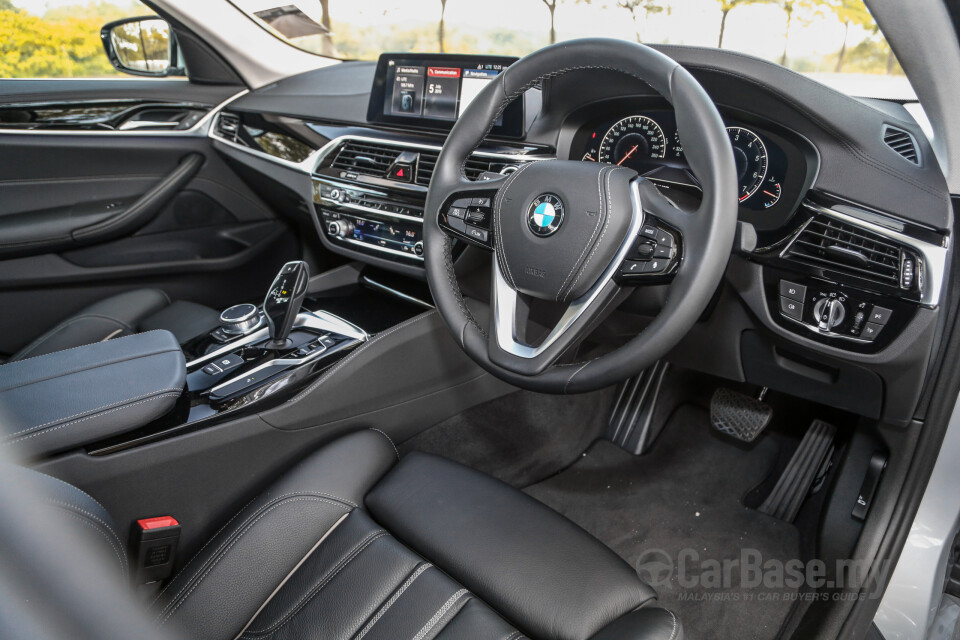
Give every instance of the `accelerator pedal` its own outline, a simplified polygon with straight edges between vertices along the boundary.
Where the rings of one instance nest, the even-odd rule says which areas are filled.
[[[773,409],[762,401],[766,389],[762,390],[758,399],[724,388],[718,388],[714,393],[710,402],[710,415],[711,423],[716,430],[745,442],[752,442],[771,421],[773,414]]]
[[[810,492],[818,476],[833,453],[833,443],[836,432],[836,427],[820,420],[814,420],[771,493],[757,510],[790,523],[794,521],[804,500]]]

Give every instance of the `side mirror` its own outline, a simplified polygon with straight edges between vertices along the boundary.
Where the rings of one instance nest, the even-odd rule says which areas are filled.
[[[114,67],[123,72],[135,75],[158,77],[186,75],[183,68],[177,65],[179,54],[175,36],[166,20],[153,16],[122,19],[107,24],[101,28],[101,39],[107,56]]]

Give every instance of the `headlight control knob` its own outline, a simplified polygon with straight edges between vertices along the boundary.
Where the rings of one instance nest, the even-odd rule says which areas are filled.
[[[841,301],[835,298],[823,298],[815,303],[814,310],[815,317],[817,318],[819,331],[829,332],[842,323],[845,317],[846,313],[845,307]]]

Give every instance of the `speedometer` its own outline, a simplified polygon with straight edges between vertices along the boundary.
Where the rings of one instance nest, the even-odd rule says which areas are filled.
[[[602,139],[599,149],[599,161],[606,163],[632,168],[642,173],[649,168],[649,160],[664,159],[666,151],[666,140],[662,129],[654,120],[645,116],[636,115],[624,118],[611,126]]]
[[[726,128],[733,148],[737,174],[739,191],[738,196],[741,203],[753,195],[763,183],[767,173],[768,159],[766,147],[757,134],[745,128],[732,126]]]

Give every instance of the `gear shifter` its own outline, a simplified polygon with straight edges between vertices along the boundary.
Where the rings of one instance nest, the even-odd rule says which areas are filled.
[[[271,349],[281,349],[287,347],[290,343],[288,338],[305,295],[309,278],[309,267],[304,261],[291,261],[284,265],[273,282],[267,294],[263,304],[263,309],[269,329],[270,339],[265,346]]]

